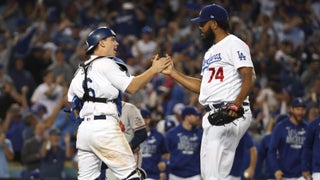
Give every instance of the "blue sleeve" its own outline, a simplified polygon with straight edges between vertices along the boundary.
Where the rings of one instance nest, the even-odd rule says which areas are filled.
[[[161,133],[161,137],[159,145],[160,143],[159,148],[159,149],[162,155],[163,154],[168,153],[167,147],[166,147],[164,135],[163,137]]]
[[[271,135],[271,138],[269,146],[268,155],[267,157],[270,163],[271,162],[272,164],[272,171],[273,173],[278,170],[280,169],[277,158],[277,150],[279,146],[281,139],[281,128],[279,125],[275,127]]]
[[[269,137],[271,136],[269,135],[265,135],[262,139],[260,144],[259,145],[257,149],[258,151],[258,155],[257,159],[256,170],[257,174],[255,173],[256,175],[260,175],[262,172],[262,168],[264,164],[264,162],[267,156],[269,143],[268,138]]]
[[[165,145],[169,153],[173,148],[174,150],[173,146],[171,133],[168,132],[165,137]]]
[[[244,139],[244,141],[245,149],[249,149],[254,146],[254,143],[252,138],[248,132],[246,132],[243,137]]]
[[[312,122],[308,127],[306,133],[306,139],[305,139],[302,151],[302,171],[309,171],[311,172],[312,153],[312,149],[314,141],[314,133],[315,135],[314,129],[314,125]]]
[[[144,128],[139,130],[138,130],[134,132],[134,136],[129,144],[130,144],[130,145],[133,150],[137,148],[137,146],[138,148],[140,144],[147,139],[147,133],[146,128]]]

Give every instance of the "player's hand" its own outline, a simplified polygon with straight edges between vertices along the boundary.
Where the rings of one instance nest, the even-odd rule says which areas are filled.
[[[282,180],[282,178],[283,172],[280,170],[278,170],[274,173],[276,180]]]
[[[254,169],[253,169],[249,167],[250,168],[247,168],[244,172],[244,177],[247,179],[252,179],[254,174]]]
[[[173,62],[171,58],[171,55],[170,57],[167,53],[166,58],[170,58],[170,63],[164,70],[163,69],[161,73],[162,73],[166,75],[171,75],[172,71],[174,70],[174,66]]]
[[[153,55],[152,63],[152,67],[150,67],[156,70],[156,72],[160,72],[162,71],[169,66],[171,62],[171,58],[167,56],[168,57],[163,57],[159,58],[158,54],[154,56]]]
[[[302,171],[302,176],[307,180],[311,180],[311,176],[309,171],[304,171],[303,173]]]

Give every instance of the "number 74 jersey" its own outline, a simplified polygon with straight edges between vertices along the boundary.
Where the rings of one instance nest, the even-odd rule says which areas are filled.
[[[223,102],[226,101],[233,101],[239,93],[241,86],[242,79],[238,71],[239,68],[244,67],[254,67],[251,59],[250,50],[247,44],[237,37],[230,34],[225,38],[220,41],[216,44],[212,45],[207,51],[204,56],[201,73],[202,77],[202,80],[199,98],[199,102],[202,104]]]

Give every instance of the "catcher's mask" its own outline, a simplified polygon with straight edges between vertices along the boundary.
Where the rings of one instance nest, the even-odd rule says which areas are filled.
[[[116,36],[115,32],[111,29],[107,27],[98,27],[90,32],[87,38],[86,43],[87,46],[86,51],[86,55],[91,54],[94,48],[99,42],[99,41],[111,36]]]

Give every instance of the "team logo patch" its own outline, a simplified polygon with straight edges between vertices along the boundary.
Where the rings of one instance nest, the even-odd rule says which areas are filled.
[[[143,125],[143,120],[138,116],[136,116],[134,121],[136,126],[140,126]]]

